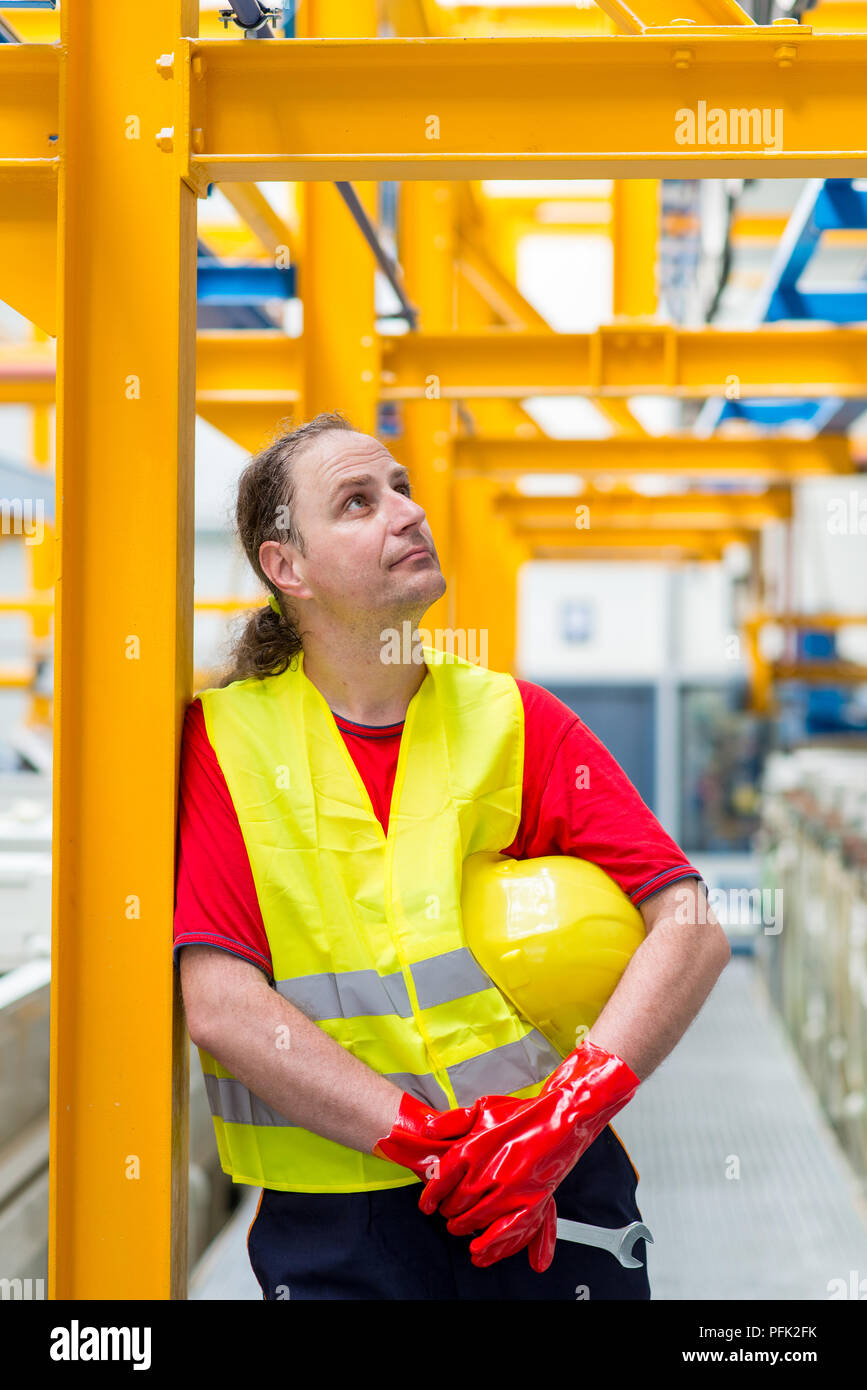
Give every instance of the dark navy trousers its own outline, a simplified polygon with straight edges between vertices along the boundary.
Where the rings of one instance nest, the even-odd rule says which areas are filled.
[[[439,1211],[427,1216],[417,1208],[423,1183],[367,1192],[314,1194],[263,1189],[257,1214],[248,1232],[247,1245],[251,1264],[266,1300],[649,1300],[646,1241],[636,1241],[632,1254],[643,1263],[640,1269],[625,1269],[610,1252],[558,1238],[551,1266],[541,1275],[531,1268],[526,1248],[482,1270],[472,1265],[469,1250],[471,1236],[451,1236]],[[558,1217],[616,1229],[642,1218],[635,1198],[638,1176],[621,1142],[609,1126],[601,1133],[554,1192]]]

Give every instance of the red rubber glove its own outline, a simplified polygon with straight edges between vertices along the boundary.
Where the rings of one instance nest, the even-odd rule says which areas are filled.
[[[468,1135],[477,1116],[479,1101],[474,1102],[471,1107],[439,1111],[419,1100],[409,1092],[404,1091],[398,1114],[388,1135],[376,1141],[373,1152],[378,1157],[385,1158],[409,1168],[424,1181],[438,1176],[440,1160],[455,1138]]]
[[[429,1180],[420,1197],[419,1208],[428,1215],[438,1207],[448,1220],[447,1229],[456,1236],[483,1231],[470,1245],[472,1262],[483,1268],[529,1245],[530,1264],[538,1273],[547,1269],[553,1258],[557,1231],[553,1192],[613,1116],[632,1098],[641,1081],[622,1059],[585,1039],[559,1066],[536,1097],[521,1101],[500,1097],[482,1097],[475,1103],[480,1109],[475,1127],[466,1137],[456,1139],[440,1162],[438,1175]]]

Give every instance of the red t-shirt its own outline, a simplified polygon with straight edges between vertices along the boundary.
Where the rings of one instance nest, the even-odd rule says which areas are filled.
[[[669,884],[686,877],[701,877],[657,820],[610,752],[573,711],[543,687],[518,679],[525,715],[525,749],[521,819],[516,839],[502,853],[517,859],[563,854],[589,860],[603,868],[636,905]],[[183,945],[197,943],[218,947],[254,963],[273,981],[270,952],[244,840],[224,775],[208,738],[201,703],[197,698],[186,710],[181,756],[174,926],[174,961]],[[403,722],[381,727],[361,725],[333,715],[367,790],[374,810],[386,833]]]

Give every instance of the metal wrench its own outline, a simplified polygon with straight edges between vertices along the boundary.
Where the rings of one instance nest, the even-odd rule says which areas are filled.
[[[557,1223],[557,1238],[586,1244],[607,1250],[626,1268],[642,1268],[642,1262],[631,1255],[631,1250],[636,1241],[642,1239],[653,1244],[653,1237],[646,1225],[641,1222],[636,1221],[622,1228],[613,1228],[601,1227],[558,1218]]]

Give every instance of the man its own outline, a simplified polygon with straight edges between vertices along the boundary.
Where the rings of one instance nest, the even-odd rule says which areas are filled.
[[[250,463],[239,484],[236,524],[248,559],[273,599],[248,620],[225,680],[192,702],[185,725],[181,783],[175,944],[190,1035],[199,1048],[224,1171],[263,1190],[247,1247],[265,1298],[544,1299],[649,1298],[646,1268],[625,1271],[607,1252],[556,1240],[556,1216],[617,1228],[641,1217],[634,1198],[638,1175],[608,1122],[682,1037],[730,956],[728,941],[712,914],[699,910],[700,876],[662,829],[614,759],[574,713],[539,686],[465,663],[388,661],[389,634],[417,624],[445,587],[430,529],[404,469],[383,445],[333,411],[279,437]],[[463,946],[459,904],[462,859],[483,848],[521,859],[564,853],[595,861],[641,910],[648,933],[587,1037],[565,1060],[504,998]]]

